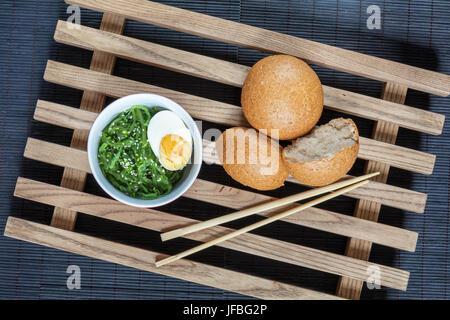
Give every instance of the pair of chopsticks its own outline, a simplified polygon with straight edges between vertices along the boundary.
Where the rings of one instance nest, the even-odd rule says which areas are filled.
[[[163,242],[172,239],[191,233],[215,226],[254,214],[272,209],[329,192],[331,193],[295,207],[274,215],[270,217],[207,242],[180,253],[158,261],[155,263],[157,267],[170,263],[207,248],[245,233],[311,207],[355,189],[369,182],[369,179],[379,174],[379,172],[373,173],[349,179],[326,186],[309,190],[308,191],[258,205],[226,215],[188,226],[160,234]]]

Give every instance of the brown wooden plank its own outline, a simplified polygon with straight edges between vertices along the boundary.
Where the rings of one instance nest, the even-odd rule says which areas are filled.
[[[409,275],[407,271],[400,270],[344,256],[257,235],[247,233],[228,241],[218,244],[218,246],[299,266],[339,275],[344,275],[361,280],[365,280],[367,276],[367,270],[370,266],[379,268],[382,276],[382,285],[402,290],[406,288]],[[152,209],[137,208],[122,204],[116,200],[108,199],[23,178],[19,178],[16,187],[15,196],[92,215],[161,232],[182,225],[192,224],[198,221]],[[217,226],[201,232],[185,235],[186,238],[202,242],[206,242],[233,231],[233,229]]]
[[[372,179],[368,184],[345,194],[348,196],[357,199],[375,202],[388,206],[404,210],[420,213],[424,212],[427,195],[423,193],[382,183]],[[288,177],[287,181],[293,181],[293,177]]]
[[[108,73],[112,73],[115,64],[116,58],[112,55],[104,52],[94,51],[91,62],[90,69],[97,72]],[[52,226],[69,230],[73,230],[76,221],[77,213],[73,211],[59,208],[55,208],[53,214],[51,222]],[[83,190],[85,185],[86,177],[86,173],[82,171],[69,168],[65,168],[61,182],[61,186],[67,187],[77,190]],[[104,105],[105,97],[102,93],[86,90],[83,94],[80,107],[82,109],[95,112],[100,112]],[[122,33],[125,22],[125,17],[106,12],[103,16],[100,28],[102,30],[114,33]],[[86,149],[86,146],[89,132],[85,130],[75,130],[72,137],[71,146],[80,149]]]
[[[426,201],[426,194],[372,181],[368,184],[363,186],[346,194],[347,195],[359,199],[365,199],[382,203],[390,206],[421,213],[424,209]],[[76,110],[70,107],[62,105],[39,100],[35,112],[35,119],[52,124],[74,129],[79,125],[86,130],[90,129],[91,123],[98,114],[80,110]],[[215,153],[215,144],[207,140],[203,140],[203,162],[210,164],[220,164]],[[287,182],[300,183],[291,177],[289,177]],[[410,158],[405,155],[406,158]]]
[[[414,252],[418,234],[415,232],[368,221],[322,209],[316,208],[312,208],[282,219],[283,221],[349,237],[355,237],[388,246]],[[207,181],[198,179],[194,184],[184,195],[184,197],[203,201],[239,210],[254,205],[269,201],[276,199],[275,198]],[[34,200],[27,194],[17,192],[22,186],[18,184],[16,191],[16,196],[24,197],[30,200]],[[282,209],[278,209],[264,212],[259,214],[263,216],[269,216],[275,212],[279,212]],[[187,223],[182,221],[176,224],[169,227],[177,228],[183,226]],[[292,207],[295,205],[291,205],[284,208]]]
[[[414,212],[422,213],[424,209],[426,201],[426,194],[394,186],[374,181],[370,181],[369,183],[359,188],[347,193],[346,196],[352,197],[358,199],[364,199],[381,203],[390,206]],[[75,151],[71,148],[60,146],[56,147],[50,143],[29,138],[28,142],[36,145],[32,147],[27,145],[24,156],[30,158],[56,165],[60,165],[64,159],[65,166],[70,166],[76,169],[86,170],[90,170],[87,159],[87,154],[83,151]],[[210,142],[204,140],[204,153],[203,160],[209,163],[216,163],[217,158],[209,155],[211,154],[205,146],[210,145]],[[300,183],[292,177],[288,177],[287,182]],[[53,150],[58,150],[59,159],[55,159]],[[83,161],[80,160],[84,157]]]
[[[427,194],[383,183],[371,179],[369,183],[356,189],[346,193],[345,196],[365,200],[371,201],[396,208],[419,213],[423,213],[424,211],[427,198]],[[221,165],[215,153],[214,143],[207,140],[203,140],[203,162],[210,164],[214,164]],[[289,176],[286,181],[291,183],[300,184],[297,180],[290,176]],[[348,175],[347,177],[352,177]]]
[[[337,295],[350,299],[359,299],[362,291],[363,283],[364,282],[344,277],[341,277],[338,282],[337,291]],[[362,260],[368,261],[370,255],[372,244],[371,242],[354,238],[350,238],[348,241],[345,254]],[[398,126],[389,122],[379,121],[374,125],[373,136],[374,139],[394,144],[398,133]],[[365,200],[359,200],[356,205],[354,215],[356,217],[373,221],[377,221],[382,204]],[[403,86],[391,83],[386,83],[383,88],[382,98],[404,104],[408,88]],[[373,161],[367,161],[365,171],[367,173],[378,171],[381,173],[373,179],[386,184],[389,172],[389,165]]]
[[[393,82],[422,91],[444,96],[450,95],[450,76],[427,70],[332,46],[248,25],[178,8],[144,0],[66,0],[67,3],[79,5],[90,9],[124,15],[128,18],[216,40],[270,52],[277,52],[297,56],[311,63],[322,66],[385,82]]]
[[[46,142],[31,138],[28,138],[24,153],[24,157],[35,160],[46,162],[51,159],[51,164],[63,167],[82,172],[85,174],[90,173],[90,169],[87,152],[79,149],[66,147],[61,145]],[[78,189],[71,188],[71,189],[78,190]]]
[[[151,85],[123,78],[89,70],[49,60],[47,66],[44,76],[45,80],[51,82],[82,90],[88,90],[98,92],[114,98],[122,97],[130,94],[146,92],[157,94],[167,97],[175,101],[184,107],[194,118],[203,119],[214,119],[214,122],[221,124],[235,126],[248,126],[240,107],[172,90]]]
[[[103,51],[124,58],[215,81],[240,87],[242,86],[249,69],[249,67],[217,59],[132,38],[82,26],[78,29],[68,27],[69,23],[59,20],[55,34],[55,40],[64,43],[92,50]],[[324,95],[324,103],[326,108],[374,120],[380,119],[396,123],[409,128],[414,129],[427,127],[431,134],[441,134],[445,119],[443,115],[409,107],[391,102],[323,85]]]
[[[70,107],[52,102],[42,100],[38,100],[36,106],[34,114],[34,119],[42,122],[76,130],[84,130],[89,131],[98,115],[98,113]]]
[[[424,211],[427,196],[423,193],[394,186],[374,181],[370,181],[369,183],[359,188],[347,193],[346,196],[358,199],[364,199],[381,203],[393,207],[414,212],[420,213]],[[52,144],[30,138],[28,141],[40,145],[31,149],[28,145],[25,151],[25,156],[37,160],[57,165],[60,165],[62,160],[53,158],[53,151],[55,147]],[[87,154],[76,152],[76,154],[71,155],[74,151],[69,148],[60,146],[57,148],[59,156],[66,161],[66,166],[70,166],[84,170],[90,170],[87,160]],[[220,164],[215,154],[212,153],[213,145],[210,141],[203,140],[203,161],[209,164]],[[288,177],[287,181],[298,184],[300,183],[292,177]],[[84,154],[84,161],[79,161],[81,154]],[[68,118],[62,117],[63,122]]]
[[[240,107],[199,97],[126,79],[100,73],[93,72],[89,70],[55,62],[49,60],[44,77],[48,81],[84,90],[98,91],[112,97],[120,97],[139,92],[153,92],[170,98],[176,101],[181,105],[195,118],[231,126],[249,126],[244,116]],[[388,161],[392,165],[398,166],[404,169],[421,173],[430,174],[434,166],[435,156],[418,151],[410,151],[411,149],[403,148],[378,142],[371,141],[370,144],[365,144],[372,149],[362,148],[363,156],[367,159],[372,159]],[[361,138],[362,143],[366,143],[367,139]],[[386,153],[381,155],[380,151]]]
[[[77,28],[72,28],[73,24],[59,19],[54,36],[55,41],[89,50],[95,50],[109,53],[119,57],[168,69],[174,71],[191,75],[222,83],[241,87],[250,68],[246,66],[177,49],[141,40],[121,35],[106,32],[97,29],[84,26]]]
[[[424,174],[432,174],[436,157],[433,155],[419,151],[376,140],[363,137],[360,137],[360,147],[358,155],[358,158],[365,160],[371,160],[387,164],[393,167],[401,168],[401,169]],[[220,164],[220,163],[215,152],[215,143],[208,140],[203,140],[203,149],[209,151],[203,156],[208,158],[208,162],[213,163]]]
[[[388,143],[374,139],[370,139],[365,137],[360,137],[360,150],[359,148],[358,158],[365,160],[369,160],[383,163],[393,167],[399,168],[413,172],[425,174],[432,174],[434,167],[436,156],[431,154],[411,149],[398,146],[394,144]]]
[[[372,160],[386,163],[392,166],[415,172],[427,174],[431,174],[433,170],[435,160],[435,156],[430,154],[371,139],[360,137],[360,148],[358,157],[365,160]],[[34,119],[44,122],[73,129],[78,129],[89,130],[97,114],[46,101],[38,100],[35,111]],[[218,163],[217,157],[212,157],[215,153],[215,143],[204,140],[203,150],[206,151],[204,157],[210,157],[203,160],[209,163]]]
[[[304,211],[292,215],[283,219],[283,221],[349,237],[354,237],[393,247],[410,251],[414,251],[417,240],[417,233],[380,224],[369,223],[364,220],[317,208],[310,208]],[[239,189],[197,178],[192,187],[183,195],[185,197],[239,210],[249,206],[272,200],[275,198],[252,192]],[[87,156],[80,155],[81,151],[29,138],[26,149],[25,157],[57,165],[73,167],[90,172]],[[261,213],[264,217],[281,209]],[[55,159],[56,150],[61,159]]]
[[[5,228],[5,236],[77,254],[155,273],[239,293],[246,295],[264,299],[320,300],[329,299],[340,299],[339,297],[299,287],[209,265],[189,260],[181,260],[163,267],[157,268],[153,263],[163,255],[157,252],[146,250],[65,230],[9,216]]]

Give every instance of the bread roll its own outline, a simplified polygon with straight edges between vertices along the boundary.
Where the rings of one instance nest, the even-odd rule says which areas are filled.
[[[270,190],[275,189],[283,185],[288,175],[288,173],[281,156],[282,149],[278,142],[252,128],[234,127],[226,130],[216,141],[216,149],[220,160],[226,172],[235,180],[246,186],[259,190]]]
[[[322,114],[323,106],[323,93],[321,83],[316,73],[303,60],[287,55],[276,55],[267,57],[257,62],[251,69],[246,78],[242,89],[241,102],[244,114],[248,122],[256,129],[268,129],[268,135],[279,140],[293,139],[303,135],[310,131],[316,124]],[[278,138],[272,129],[278,129]]]
[[[354,122],[350,119],[337,118],[331,121],[327,124],[314,128],[311,133],[294,141],[293,144],[283,149],[283,159],[290,174],[301,183],[312,186],[323,186],[335,182],[346,174],[352,167],[357,157],[359,149],[359,136],[357,128]]]

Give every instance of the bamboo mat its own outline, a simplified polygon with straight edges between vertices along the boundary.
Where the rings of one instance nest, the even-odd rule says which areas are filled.
[[[82,96],[78,91],[44,82],[42,77],[48,58],[88,68],[90,52],[55,43],[53,37],[56,21],[68,17],[64,1],[34,1],[5,0],[0,3],[0,172],[0,231],[2,235],[7,217],[12,215],[49,224],[52,208],[12,197],[17,175],[58,185],[63,169],[22,158],[27,135],[66,145],[70,143],[71,131],[33,121],[32,116],[37,98],[77,106]],[[444,0],[426,1],[330,1],[270,1],[252,0],[208,1],[193,0],[189,1],[159,1],[164,3],[337,46],[450,74],[450,60],[449,25],[450,3]],[[80,299],[95,298],[118,299],[222,299],[247,298],[228,292],[59,251],[0,236],[0,299],[15,298],[38,299]],[[375,291],[363,290],[362,299],[445,299],[449,298],[450,275],[448,255],[449,226],[450,124],[447,119],[442,136],[430,136],[401,128],[397,144],[438,155],[433,175],[427,176],[392,168],[388,183],[429,194],[424,216],[383,206],[380,222],[420,232],[416,252],[412,253],[374,245],[371,261],[411,271],[407,292],[382,288]],[[198,256],[201,261],[254,274],[334,294],[337,276],[283,264],[219,248],[212,248]],[[240,89],[119,59],[115,71],[116,75],[233,104],[239,104]],[[264,56],[262,53],[127,20],[124,34],[150,41],[247,65],[251,65]],[[254,233],[342,254],[347,241],[344,237],[279,222]],[[149,248],[163,248],[156,233],[80,215],[75,228],[80,231]],[[324,84],[377,97],[381,91],[381,83],[335,71],[315,68]],[[180,199],[163,210],[199,219],[204,219],[227,213],[228,209],[188,199]],[[447,99],[410,90],[406,104],[450,116]],[[366,7],[379,4],[383,14],[382,30],[368,30],[366,26]],[[214,177],[214,181],[236,186],[219,167],[203,165],[200,178]],[[66,289],[67,268],[70,264],[81,267],[81,290]],[[352,215],[354,202],[345,197],[330,202],[322,207]],[[92,11],[82,10],[81,24],[98,28],[101,15]],[[356,119],[362,136],[370,136],[372,121]],[[300,191],[299,185],[288,185],[284,190],[267,193],[275,197]],[[173,241],[171,252],[178,252],[192,245],[185,241]],[[89,192],[104,195],[90,176],[86,185]],[[259,218],[248,218],[229,225],[239,228]],[[325,122],[340,114],[326,110],[320,122]],[[351,174],[362,174],[362,162],[358,162]],[[216,126],[204,121],[203,130]]]

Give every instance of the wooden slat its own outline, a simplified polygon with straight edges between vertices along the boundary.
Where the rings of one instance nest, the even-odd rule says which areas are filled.
[[[181,105],[189,112],[192,117],[200,119],[214,119],[214,123],[233,126],[248,126],[240,107],[172,90],[151,85],[123,78],[89,70],[49,60],[44,75],[45,80],[51,82],[82,90],[88,90],[98,92],[114,98],[122,97],[130,94],[146,92],[157,94],[167,97],[175,101]]]
[[[371,160],[378,161],[389,164],[392,166],[402,168],[406,170],[427,174],[431,174],[433,170],[435,160],[435,156],[430,154],[378,141],[360,137],[360,148],[358,157],[365,160]],[[97,115],[96,113],[91,113],[62,105],[53,103],[46,101],[38,100],[35,111],[34,118],[40,121],[73,129],[78,129],[89,130],[91,125]],[[204,149],[209,148],[213,148],[214,142],[209,146],[204,144]],[[208,159],[214,163],[218,160]]]
[[[59,21],[55,33],[55,40],[67,44],[91,50],[97,50],[107,52],[124,58],[215,81],[241,87],[249,70],[247,66],[237,64],[152,43],[83,26],[79,28],[68,28],[70,24],[64,21]],[[435,134],[441,134],[445,118],[443,115],[409,107],[384,100],[326,86],[323,86],[325,107],[334,110],[374,120],[380,119],[396,123],[403,127]]]
[[[414,252],[417,237],[416,233],[379,224],[371,224],[348,216],[317,208],[312,208],[283,219],[288,222],[346,236],[359,238],[385,245],[403,249]],[[251,205],[275,199],[267,196],[203,180],[198,178],[189,190],[183,196],[239,210]],[[90,173],[90,167],[85,152],[47,142],[29,138],[27,144],[24,156],[28,158],[56,165],[67,166]],[[55,158],[56,152],[63,161]],[[261,214],[267,216],[270,212]]]
[[[426,201],[426,194],[398,187],[373,181],[372,181],[365,185],[346,194],[347,196],[359,199],[365,199],[378,202],[390,206],[414,212],[422,213],[424,209]],[[203,160],[210,164],[220,164],[215,154],[210,154],[214,147],[214,143],[203,139]],[[45,162],[51,163],[58,165],[57,161],[53,160],[52,156],[41,150],[44,150],[44,146],[36,149],[36,155],[29,152],[24,155],[28,156],[36,160],[38,156],[46,157]],[[88,162],[72,162],[75,167],[85,166]],[[300,183],[290,176],[287,181],[298,184]],[[76,156],[72,157],[69,155],[63,156],[70,161],[72,159],[76,159]],[[65,152],[71,152],[69,149]],[[60,148],[58,152],[62,152]]]
[[[423,212],[426,201],[426,194],[372,181],[365,185],[345,195],[359,199],[366,199],[379,202],[391,206],[415,212]],[[90,125],[97,114],[75,109],[67,106],[39,100],[35,112],[35,119],[41,121],[73,129],[79,125],[86,130],[90,129]],[[213,142],[203,140],[203,162],[210,164],[220,164],[215,153],[215,147]],[[294,183],[300,183],[291,177],[287,181]]]
[[[391,166],[414,172],[426,174],[431,174],[434,167],[435,155],[428,154],[423,152],[398,146],[394,144],[387,143],[363,137],[360,137],[360,147],[358,155],[358,158],[365,160],[371,160],[387,164]],[[215,143],[208,140],[203,140],[203,148],[215,154]],[[216,155],[216,159],[207,154],[203,157],[208,157],[209,163],[213,163],[220,164],[220,163]],[[291,180],[290,181],[298,183],[298,182]]]
[[[426,200],[426,194],[374,181],[370,181],[368,184],[346,194],[346,196],[378,202],[390,206],[405,210],[421,213],[423,212]],[[24,155],[29,158],[42,161],[56,165],[60,165],[64,161],[65,165],[83,169],[90,170],[87,160],[87,156],[85,153],[75,152],[69,148],[59,146],[57,149],[60,155],[61,160],[54,158],[53,154],[48,152],[55,149],[52,144],[29,138],[29,142],[39,146],[32,148],[28,146]],[[288,181],[294,183],[298,183],[298,181],[289,176]],[[208,160],[212,163],[213,158],[209,156]],[[208,152],[205,152],[204,157],[208,157]],[[63,151],[68,154],[62,154]],[[84,157],[84,161],[80,160]]]
[[[81,25],[76,28],[70,27],[74,24],[59,19],[54,36],[55,41],[89,50],[96,50],[106,52],[122,58],[156,66],[222,83],[241,87],[250,68],[246,66],[185,51],[121,35],[106,32],[93,28],[86,27]]]
[[[85,174],[90,172],[90,167],[86,151],[51,143],[46,142],[32,138],[28,138],[24,153],[24,157],[35,160],[41,161],[55,165],[65,167],[83,172]]]
[[[355,237],[380,244],[414,252],[418,233],[381,224],[370,223],[366,221],[330,211],[316,208],[311,208],[285,218],[284,221],[349,237]],[[239,189],[208,181],[197,179],[189,190],[185,193],[184,197],[198,200],[239,210],[249,206],[272,200],[275,198]],[[24,156],[28,158],[61,166],[67,166],[90,173],[90,169],[86,154],[84,152],[51,143],[29,138]],[[264,216],[271,215],[270,211],[260,214]],[[55,158],[56,151],[62,160]]]
[[[53,124],[66,128],[89,131],[98,115],[98,113],[71,107],[38,99],[34,114],[34,119],[44,123]]]
[[[69,231],[40,224],[9,216],[5,228],[5,236],[30,242],[41,245],[115,263],[134,268],[185,280],[234,292],[263,299],[290,299],[297,300],[304,299],[308,300],[339,299],[335,296],[287,284],[229,270],[188,260],[181,260],[158,269],[154,264],[156,260],[160,258],[160,253],[142,249]]]
[[[90,69],[97,72],[108,73],[112,73],[116,60],[115,56],[104,52],[94,51],[91,62]],[[59,208],[55,208],[52,218],[51,225],[55,227],[63,228],[69,230],[73,230],[78,213]],[[86,176],[85,172],[69,168],[65,168],[61,182],[61,186],[67,187],[78,190],[83,190],[85,185]],[[105,103],[105,97],[102,93],[87,90],[83,92],[80,108],[90,111],[100,112]],[[108,32],[117,33],[122,33],[124,27],[125,21],[124,17],[109,13],[105,13],[103,16],[100,29]],[[72,137],[71,146],[75,148],[86,149],[89,131],[84,130],[75,130]]]
[[[367,269],[371,266],[380,268],[382,280],[381,285],[402,290],[406,290],[409,273],[405,271],[383,266],[336,254],[327,252],[257,235],[247,233],[228,241],[218,244],[218,246],[304,267],[334,274],[347,276],[364,281],[367,279]],[[122,204],[116,200],[108,199],[23,178],[19,178],[14,195],[20,197],[46,204],[60,207],[123,223],[130,224],[160,232],[181,225],[191,224],[198,221],[151,209],[137,208]],[[197,241],[206,242],[233,231],[233,229],[217,226],[198,233],[189,234],[184,237]]]
[[[375,202],[388,206],[409,211],[420,213],[424,213],[427,194],[403,188],[398,187],[372,180],[368,184],[345,194],[348,196],[357,199]],[[288,177],[287,181],[297,183],[294,178]]]
[[[48,81],[84,90],[98,91],[112,97],[120,97],[139,92],[149,92],[156,93],[171,98],[181,105],[195,118],[231,126],[249,126],[244,116],[240,107],[199,97],[126,79],[100,73],[96,73],[89,70],[55,62],[49,60],[44,78]],[[394,166],[398,166],[403,169],[426,174],[430,174],[434,168],[435,156],[422,152],[374,141],[367,143],[367,139],[362,138],[360,143],[366,143],[366,148],[362,148],[362,158],[369,159],[383,160]],[[383,152],[386,154],[379,154]]]
[[[359,299],[362,291],[363,283],[364,282],[344,277],[338,280],[337,295],[351,299]],[[367,261],[370,255],[372,244],[371,242],[351,237],[348,241],[345,253],[346,255]],[[377,140],[383,141],[394,144],[398,133],[398,126],[392,123],[382,121],[378,121],[375,125],[373,131],[373,138]],[[359,200],[356,205],[354,215],[356,217],[373,221],[377,221],[382,204],[365,200]],[[408,87],[406,87],[391,83],[388,83],[383,86],[382,98],[400,103],[404,103],[405,101]],[[379,171],[381,174],[374,179],[382,183],[387,182],[390,167],[389,165],[373,161],[366,162],[365,173]]]
[[[353,237],[367,240],[376,243],[409,251],[414,251],[418,233],[378,223],[367,224],[367,221],[362,219],[357,220],[350,216],[314,207],[282,219],[283,221],[345,236],[349,236],[349,234],[355,234]],[[239,210],[254,205],[273,200],[276,198],[244,190],[238,189],[204,180],[198,179],[188,191],[183,195],[186,197]],[[277,209],[259,214],[265,216],[269,216],[274,212],[281,210]]]
[[[395,167],[410,171],[431,174],[433,170],[435,159],[435,155],[433,155],[407,148],[401,147],[396,145],[362,137],[360,137],[360,147],[358,155],[358,158],[365,160],[371,160],[384,163]],[[210,164],[221,164],[215,152],[215,142],[203,139],[203,149],[208,151],[204,156]],[[290,182],[299,183],[291,179]]]
[[[376,140],[363,137],[360,137],[360,147],[358,155],[358,158],[365,160],[369,160],[379,162],[398,168],[414,172],[425,174],[432,174],[434,167],[436,156],[434,155],[419,151]]]
[[[79,5],[90,9],[124,15],[128,18],[216,40],[246,47],[258,49],[269,52],[278,52],[300,57],[311,63],[322,66],[385,82],[394,82],[418,90],[443,96],[450,95],[450,76],[422,69],[364,54],[268,30],[182,9],[145,0],[66,0],[67,3]]]

